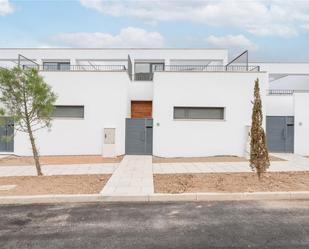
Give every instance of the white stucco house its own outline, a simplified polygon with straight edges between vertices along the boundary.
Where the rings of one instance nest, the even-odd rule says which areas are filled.
[[[58,95],[52,128],[38,131],[36,135],[40,155],[102,155],[107,157],[128,154],[149,154],[162,157],[177,157],[227,155],[243,156],[247,151],[248,130],[251,120],[254,81],[259,77],[269,147],[270,151],[295,153],[309,156],[309,63],[276,63],[248,62],[246,53],[232,61],[228,62],[228,51],[224,49],[88,49],[48,48],[2,48],[0,52],[0,67],[13,67],[19,65],[23,67],[35,67]],[[31,155],[31,147],[26,134],[16,133],[12,142],[0,142],[1,153],[13,153],[19,155]],[[7,125],[0,128],[0,133],[5,134],[13,131],[12,125]]]

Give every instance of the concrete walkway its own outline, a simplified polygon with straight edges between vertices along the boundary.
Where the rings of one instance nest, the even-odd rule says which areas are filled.
[[[102,190],[100,194],[106,197],[124,197],[137,196],[137,197],[153,195],[154,193],[153,174],[178,173],[199,173],[222,172],[251,172],[248,162],[206,162],[184,163],[158,163],[152,164],[152,156],[136,156],[126,155],[120,163],[88,164],[56,165],[46,165],[42,166],[43,175],[62,175],[85,174],[113,174]],[[273,161],[268,171],[309,171],[309,158],[293,154],[273,154],[274,156],[288,160],[286,161]],[[35,166],[0,166],[0,177],[11,176],[29,176],[36,175]]]
[[[212,172],[216,173],[220,172],[226,172],[230,173],[235,172],[252,172],[249,166],[248,162],[197,162],[193,163],[159,163],[153,164],[153,174],[161,174],[184,173],[208,173]],[[309,159],[298,155],[292,154],[271,154],[277,157],[287,160],[288,161],[272,161],[268,171],[273,172],[301,171],[309,171]]]
[[[67,175],[90,174],[112,174],[118,166],[118,163],[103,163],[99,164],[75,164],[67,165],[69,164],[63,165],[42,165],[42,171],[44,175]],[[36,171],[35,166],[0,166],[0,177],[17,176],[36,176]]]
[[[140,156],[126,155],[121,162],[101,192],[104,196],[125,196],[146,195],[154,193],[153,176],[152,167],[152,156]]]

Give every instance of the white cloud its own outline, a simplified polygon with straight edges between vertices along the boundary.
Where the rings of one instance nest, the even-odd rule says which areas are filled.
[[[10,2],[8,1],[10,0],[0,0],[0,16],[3,16],[13,13],[14,9]]]
[[[241,28],[250,33],[261,36],[271,35],[275,36],[288,37],[297,35],[301,26],[304,22],[309,21],[309,0],[300,0],[298,1],[288,0],[219,0],[215,1],[211,0],[204,0],[160,1],[146,1],[130,0],[122,1],[100,0],[80,0],[81,4],[86,7],[101,12],[101,13],[117,17],[125,16],[138,18],[151,23],[166,21],[187,21],[207,24],[213,26],[234,27]]]
[[[307,24],[305,24],[301,25],[301,28],[307,30],[309,30],[309,23]]]
[[[242,35],[236,35],[216,36],[212,35],[206,38],[206,40],[208,44],[215,47],[224,48],[229,48],[238,50],[238,49],[242,50],[247,49],[253,51],[258,49],[257,45],[250,41],[249,39]]]
[[[62,46],[77,47],[140,47],[164,47],[164,37],[160,33],[156,32],[149,32],[143,29],[134,27],[128,27],[120,30],[119,34],[114,35],[107,33],[102,33],[98,32],[92,33],[86,33],[82,32],[76,33],[62,33],[51,38],[52,42],[59,44]]]

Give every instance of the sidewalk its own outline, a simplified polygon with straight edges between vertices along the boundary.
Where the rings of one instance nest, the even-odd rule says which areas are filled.
[[[120,163],[87,164],[57,165],[47,165],[41,166],[45,175],[67,175],[90,174],[113,174],[99,194],[83,195],[56,195],[34,196],[9,196],[0,198],[0,204],[39,203],[68,202],[117,201],[189,201],[234,200],[252,200],[275,199],[309,199],[309,191],[273,192],[258,192],[248,193],[244,192],[234,193],[207,193],[160,194],[154,193],[153,174],[180,173],[231,172],[251,172],[248,162],[180,163],[170,163],[152,164],[152,156],[125,156]],[[278,157],[283,158],[289,161],[272,161],[269,171],[309,171],[309,158],[302,157],[297,155],[281,154],[274,154]],[[0,177],[11,176],[27,176],[36,175],[35,166],[0,166]]]
[[[193,163],[153,163],[153,174],[164,174],[187,173],[223,173],[252,172],[249,166],[249,162],[197,162]],[[298,155],[292,154],[281,154],[272,154],[275,156],[286,160],[288,161],[272,161],[268,171],[271,172],[278,172],[301,171],[309,171],[309,159]]]
[[[153,178],[152,165],[152,156],[136,156],[126,155],[107,183],[101,192],[102,195],[107,196],[120,196],[129,195],[127,196],[146,195],[153,194],[154,192]]]
[[[78,175],[87,174],[85,175],[94,174],[112,174],[118,166],[118,163],[104,163],[102,164],[78,164],[56,165],[43,165],[42,170],[43,174],[47,176],[56,175]],[[33,176],[37,175],[35,166],[0,166],[0,177],[17,176]]]

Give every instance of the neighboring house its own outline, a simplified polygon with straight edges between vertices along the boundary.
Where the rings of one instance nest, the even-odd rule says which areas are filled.
[[[302,155],[309,155],[309,63],[258,63],[262,70],[269,72],[269,88],[264,105],[266,106],[268,144],[270,151],[281,152],[296,153]]]
[[[248,132],[251,120],[254,81],[259,78],[269,145],[270,151],[283,152],[293,152],[309,156],[309,109],[309,92],[309,78],[303,75],[309,74],[309,64],[248,63],[246,53],[229,63],[227,49],[64,49],[43,48],[33,49],[23,48],[19,49],[0,49],[0,66],[5,67],[21,66],[38,68],[42,76],[58,95],[52,130],[40,130],[36,134],[40,155],[74,155],[101,154],[105,156],[113,156],[125,154],[151,154],[163,157],[178,157],[224,155],[233,155],[242,156],[247,152]],[[31,147],[26,134],[16,133],[13,142],[0,141],[0,149],[4,154],[9,152],[19,155],[31,155]],[[8,124],[0,129],[0,134],[13,132],[13,126]],[[302,89],[294,88],[300,79],[288,79],[291,77],[302,77]]]

